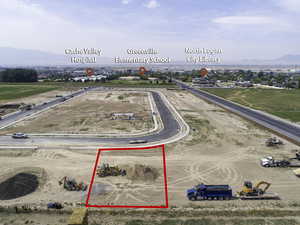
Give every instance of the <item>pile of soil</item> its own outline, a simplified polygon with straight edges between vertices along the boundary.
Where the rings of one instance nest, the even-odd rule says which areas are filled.
[[[36,191],[39,186],[39,180],[37,176],[33,174],[27,173],[19,173],[9,178],[0,184],[0,200],[9,200],[21,197],[27,195]]]
[[[131,180],[142,181],[155,181],[159,176],[159,170],[153,167],[139,164],[134,164],[136,165],[126,168],[127,175],[126,176],[126,177]]]

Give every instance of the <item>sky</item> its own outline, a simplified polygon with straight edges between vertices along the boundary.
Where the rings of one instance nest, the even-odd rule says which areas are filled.
[[[103,56],[112,57],[124,55],[128,48],[140,49],[153,48],[157,49],[162,55],[180,59],[184,56],[184,48],[214,48],[223,49],[223,60],[260,59],[271,59],[280,57],[287,54],[300,54],[300,0],[172,0],[53,0],[0,0],[0,24],[1,28],[0,47],[8,47],[46,51],[53,53],[64,54],[65,49],[74,48],[98,48],[103,50]]]

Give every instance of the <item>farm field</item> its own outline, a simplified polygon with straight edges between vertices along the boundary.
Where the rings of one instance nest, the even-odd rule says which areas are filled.
[[[224,89],[220,88],[216,89],[210,88],[202,89],[203,90],[216,95],[232,101],[255,109],[260,110],[291,121],[294,122],[300,122],[300,89],[284,90],[251,88],[247,89]]]
[[[28,85],[23,84],[21,85],[1,84],[0,85],[0,102],[5,101],[21,98],[22,98],[35,95],[51,91],[55,90],[58,88],[56,86],[52,86],[46,85],[45,86],[41,85],[28,84]]]

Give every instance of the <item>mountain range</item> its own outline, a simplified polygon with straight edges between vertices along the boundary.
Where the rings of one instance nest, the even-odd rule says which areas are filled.
[[[81,64],[71,64],[70,61],[71,55],[56,54],[37,50],[21,49],[6,47],[0,47],[0,66],[31,66],[35,65],[40,66],[45,65],[43,66],[56,65],[83,65]],[[234,62],[227,62],[224,64],[237,64],[260,65],[300,65],[300,55],[285,55],[281,57],[269,60],[260,60],[250,59],[242,60]],[[112,58],[106,57],[97,57],[97,64],[112,64]]]

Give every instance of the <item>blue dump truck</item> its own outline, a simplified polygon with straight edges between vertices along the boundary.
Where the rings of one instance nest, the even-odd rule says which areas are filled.
[[[232,190],[230,186],[228,185],[210,185],[200,184],[192,188],[187,190],[187,195],[188,199],[193,201],[198,200],[214,200],[212,199],[221,200],[227,200],[232,199],[233,195],[232,194]]]

